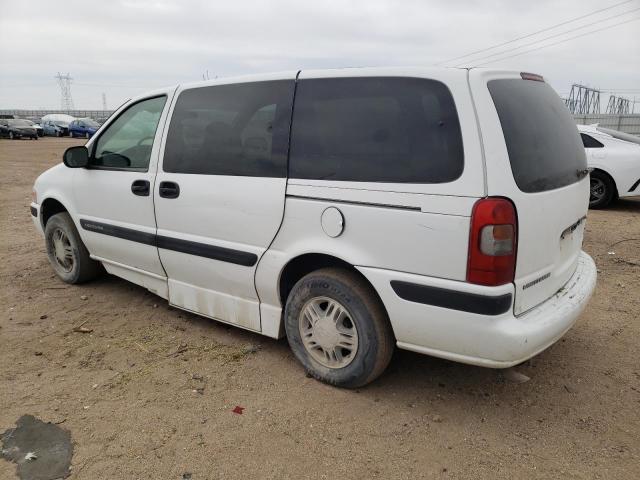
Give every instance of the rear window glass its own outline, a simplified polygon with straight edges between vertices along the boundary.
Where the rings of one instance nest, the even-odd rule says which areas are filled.
[[[425,79],[409,78],[359,77],[353,78],[314,79],[301,80],[297,87],[292,130],[289,174],[291,178],[348,181],[400,183],[440,183],[455,180],[463,171],[463,150],[459,120],[453,99],[447,87],[441,82]]]
[[[510,160],[512,172],[517,185],[523,192],[532,193],[556,189],[576,182],[582,177],[577,173],[587,167],[585,152],[574,120],[563,102],[551,87],[543,82],[518,79],[500,79],[488,81],[488,87],[499,116]]]

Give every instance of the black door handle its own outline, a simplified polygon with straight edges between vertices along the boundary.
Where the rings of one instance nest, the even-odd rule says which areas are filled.
[[[162,181],[159,186],[159,193],[160,197],[171,199],[177,198],[180,193],[180,189],[178,184],[174,182],[166,181]]]
[[[147,180],[135,180],[131,186],[131,190],[133,194],[140,196],[149,196],[150,192],[150,182]]]

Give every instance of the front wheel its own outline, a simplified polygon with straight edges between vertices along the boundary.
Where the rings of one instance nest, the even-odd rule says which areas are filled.
[[[99,272],[99,263],[91,259],[88,251],[83,243],[75,226],[69,214],[64,212],[53,215],[47,222],[45,229],[45,239],[48,259],[56,274],[66,283],[74,284],[86,282],[96,277]]]
[[[297,282],[288,297],[285,309],[285,327],[288,340],[293,353],[311,375],[319,380],[339,387],[356,388],[371,382],[381,375],[391,360],[395,342],[385,309],[373,289],[357,273],[337,268],[327,268],[310,273]]]
[[[607,175],[598,171],[592,171],[590,175],[590,191],[589,208],[596,209],[604,208],[610,204],[615,195],[615,185],[610,177]]]

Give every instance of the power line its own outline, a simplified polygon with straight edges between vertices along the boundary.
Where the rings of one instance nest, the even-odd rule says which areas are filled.
[[[602,89],[600,90],[604,93],[640,93],[640,89],[635,89],[629,88],[631,89]]]
[[[577,17],[568,20],[554,25],[508,41],[485,48],[460,56],[452,58],[437,63],[434,65],[440,65],[454,61],[488,51],[523,39],[532,37],[532,36],[551,30],[560,26],[568,24],[604,11],[606,11],[631,2],[635,0],[625,0],[625,1],[617,3],[608,7],[596,10],[590,13]]]
[[[481,61],[485,59],[497,56],[537,44],[544,41],[562,36],[572,32],[610,20],[640,10],[640,7],[614,15],[568,30],[531,42],[492,54],[486,56],[482,56],[471,61],[472,62]],[[464,66],[462,65],[456,65],[456,67]]]
[[[591,34],[599,32],[604,30],[635,21],[640,19],[640,16],[635,18],[631,19],[594,30],[578,35],[561,40],[560,41],[545,45],[509,56],[493,60],[480,64],[473,65],[473,67],[478,67],[487,65],[504,60],[518,56],[526,54],[562,43]]]

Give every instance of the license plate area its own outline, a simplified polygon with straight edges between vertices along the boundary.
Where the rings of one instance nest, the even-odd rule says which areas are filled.
[[[577,256],[581,250],[583,241],[586,216],[580,219],[576,222],[568,227],[561,233],[559,241],[559,264],[562,265],[569,261],[573,261]]]

